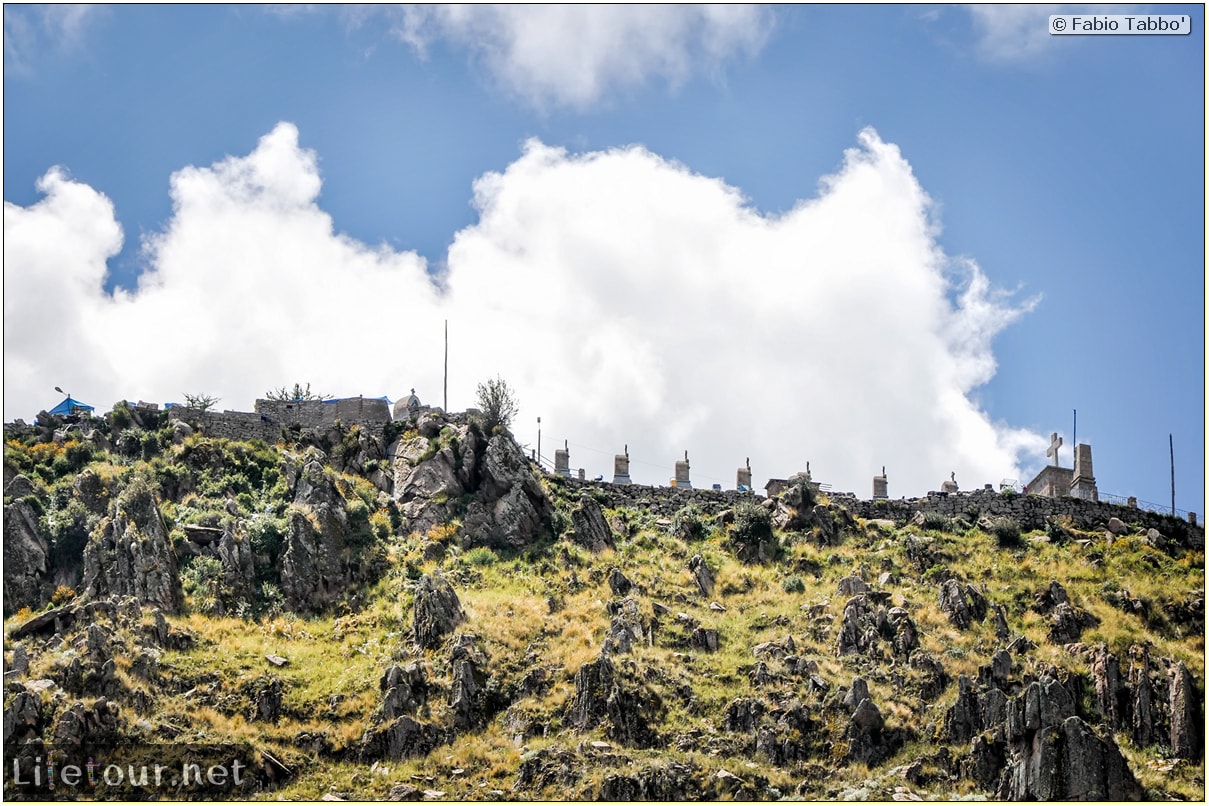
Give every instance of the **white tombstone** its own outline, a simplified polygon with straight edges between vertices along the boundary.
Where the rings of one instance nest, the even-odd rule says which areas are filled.
[[[625,454],[615,455],[613,484],[630,484],[628,445],[626,445]]]
[[[888,481],[884,466],[883,466],[881,475],[873,477],[873,500],[888,499]]]
[[[565,440],[563,449],[556,449],[555,454],[555,473],[565,477],[570,477],[571,475],[569,464],[569,447]]]
[[[683,461],[677,461],[675,465],[674,487],[685,489],[692,489],[692,484],[690,478],[690,465],[688,459],[688,454],[685,450],[685,457]]]
[[[745,466],[738,469],[737,474],[737,479],[736,488],[742,490],[751,490],[751,482],[752,474],[749,457],[745,462]]]

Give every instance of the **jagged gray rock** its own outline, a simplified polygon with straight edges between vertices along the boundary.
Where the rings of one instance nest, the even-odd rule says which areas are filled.
[[[101,521],[94,536],[86,545],[84,553],[83,594],[95,599],[111,596],[133,596],[140,602],[174,613],[179,612],[183,599],[172,542],[158,508],[158,500],[144,480],[135,477],[110,505],[108,516]]]
[[[1177,758],[1196,759],[1200,757],[1203,723],[1198,717],[1198,697],[1193,677],[1183,662],[1179,661],[1169,672],[1170,748],[1172,755]]]
[[[45,587],[49,570],[50,546],[39,530],[37,516],[31,506],[24,501],[19,500],[4,507],[3,550],[3,615],[7,617],[23,607],[34,609],[41,607],[46,600]],[[22,480],[29,483],[23,476],[18,476],[9,486],[10,490]]]
[[[380,680],[380,689],[383,693],[383,700],[376,714],[377,721],[392,720],[406,714],[414,714],[427,703],[428,687],[426,676],[422,665],[416,661],[402,666],[391,665]]]
[[[711,596],[714,589],[714,580],[704,560],[700,554],[696,554],[689,560],[688,569],[698,589],[703,596]]]
[[[414,606],[414,632],[415,642],[420,646],[426,648],[435,648],[445,636],[452,632],[464,617],[460,602],[453,588],[440,574],[434,576],[422,575],[417,583]]]
[[[986,616],[987,606],[985,598],[973,585],[962,583],[955,579],[948,579],[941,586],[939,604],[941,610],[946,613],[953,625],[962,630],[968,629],[975,621],[981,621]]]
[[[626,596],[633,589],[633,584],[620,569],[613,567],[609,571],[608,581],[611,590],[614,596]]]
[[[606,725],[606,735],[611,739],[631,747],[651,747],[658,741],[658,735],[650,726],[649,714],[659,708],[659,701],[648,691],[623,688],[617,678],[615,667],[607,655],[602,655],[598,660],[584,664],[577,672],[575,678],[575,694],[567,710],[564,723],[580,731],[585,731],[603,723]]]
[[[614,539],[612,531],[608,524],[598,503],[589,496],[582,496],[578,506],[570,512],[573,529],[571,538],[575,543],[597,553],[614,546]]]

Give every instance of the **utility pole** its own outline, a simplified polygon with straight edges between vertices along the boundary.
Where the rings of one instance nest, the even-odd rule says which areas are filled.
[[[444,373],[443,396],[443,410],[448,413],[447,389],[448,373],[448,320],[446,319],[444,325],[444,335],[445,339],[444,352]]]
[[[542,466],[541,459],[541,418],[539,415],[537,418],[538,433],[537,446],[537,460],[540,468]]]
[[[1077,441],[1077,409],[1073,409],[1073,422],[1072,445],[1074,453],[1077,457],[1077,449],[1078,444]]]
[[[1173,435],[1169,433],[1169,446],[1171,469],[1171,502],[1172,514],[1174,517],[1176,513],[1175,502],[1175,481],[1174,458]]]

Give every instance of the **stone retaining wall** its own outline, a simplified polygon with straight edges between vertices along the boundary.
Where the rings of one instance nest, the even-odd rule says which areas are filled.
[[[174,407],[168,410],[170,420],[182,420],[209,437],[243,440],[259,439],[272,444],[282,439],[283,431],[294,428],[317,429],[332,427],[338,422],[345,426],[359,425],[363,428],[380,431],[392,419],[387,402],[379,399],[348,398],[331,402],[317,401],[303,401],[289,402],[257,400],[254,412],[225,411],[221,412],[203,412],[181,407]]]
[[[932,513],[948,516],[966,515],[975,520],[980,517],[1008,517],[1018,522],[1023,530],[1045,529],[1047,518],[1069,516],[1074,527],[1083,530],[1104,529],[1110,518],[1116,517],[1130,527],[1155,528],[1166,537],[1189,547],[1204,548],[1204,529],[1180,518],[1131,507],[1066,497],[1052,498],[1035,495],[1009,495],[987,490],[954,493],[930,493],[927,497],[911,499],[863,500],[843,494],[829,496],[832,503],[846,508],[854,515],[867,519],[890,519],[904,523],[917,512]],[[662,517],[670,517],[687,504],[694,503],[708,513],[716,513],[744,501],[763,501],[763,497],[751,492],[722,491],[638,485],[619,485],[547,475],[553,484],[564,486],[573,496],[577,490],[603,492],[606,506],[645,508]]]

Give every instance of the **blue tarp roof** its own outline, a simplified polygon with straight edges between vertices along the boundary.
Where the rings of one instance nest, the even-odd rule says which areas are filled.
[[[78,410],[94,411],[94,407],[90,405],[79,402],[69,396],[47,413],[54,415],[69,415]]]

